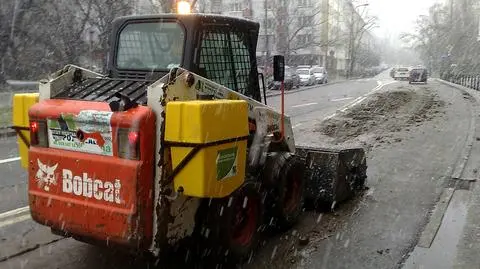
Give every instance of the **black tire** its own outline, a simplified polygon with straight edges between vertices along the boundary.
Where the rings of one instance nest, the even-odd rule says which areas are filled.
[[[253,182],[246,182],[238,189],[228,197],[221,199],[214,199],[210,200],[210,205],[207,212],[207,219],[204,223],[204,231],[208,231],[208,234],[203,233],[206,240],[206,245],[212,250],[215,257],[220,262],[229,264],[240,263],[253,254],[259,244],[261,235],[260,229],[263,222],[264,209],[261,195],[257,184]]]
[[[303,210],[305,190],[304,171],[305,165],[296,155],[290,155],[284,164],[280,171],[279,181],[275,189],[278,199],[275,208],[275,214],[279,228],[282,229],[288,229],[298,222],[298,220]]]
[[[293,88],[293,84],[288,84],[288,86],[286,86],[285,90],[288,91],[292,90]]]
[[[268,210],[267,215],[267,220],[269,220],[268,227],[273,229],[273,231],[281,230],[285,230],[293,226],[298,220],[303,210],[305,194],[305,189],[304,172],[305,166],[302,160],[291,153],[279,152],[271,155],[267,161],[263,175],[264,181],[263,183],[267,194],[265,203]]]

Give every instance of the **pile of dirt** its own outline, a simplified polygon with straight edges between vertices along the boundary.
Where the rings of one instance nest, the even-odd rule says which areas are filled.
[[[425,88],[415,90],[399,87],[394,90],[386,92],[380,92],[370,95],[361,103],[343,113],[339,113],[333,117],[326,120],[320,123],[316,126],[315,131],[331,138],[333,143],[337,144],[347,142],[351,142],[357,138],[366,136],[375,137],[374,141],[382,141],[382,137],[388,133],[397,132],[409,126],[415,125],[419,125],[423,122],[433,119],[437,114],[443,112],[444,102],[439,100],[437,95],[429,89]]]

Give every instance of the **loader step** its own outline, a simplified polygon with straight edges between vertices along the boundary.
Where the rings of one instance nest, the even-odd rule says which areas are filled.
[[[116,93],[120,93],[129,97],[131,100],[136,102],[141,105],[145,105],[147,102],[147,87],[153,82],[148,80],[135,80],[129,79],[107,78],[88,78],[71,85],[51,98],[54,99],[69,99],[91,101],[101,101],[108,102],[115,101],[119,98],[115,96]]]

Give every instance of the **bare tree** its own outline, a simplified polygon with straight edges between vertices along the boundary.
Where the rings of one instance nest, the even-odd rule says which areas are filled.
[[[88,40],[87,34],[93,28],[98,35],[95,50],[105,53],[108,48],[108,40],[111,30],[112,22],[116,17],[132,13],[134,0],[65,0],[61,1],[55,0],[5,0],[0,2],[0,84],[8,78],[25,79],[37,79],[59,68],[68,63],[82,64],[91,56],[92,40]]]
[[[356,13],[355,8],[352,8],[352,15],[350,21],[350,31],[349,42],[349,57],[350,59],[348,67],[347,77],[351,76],[354,72],[357,62],[358,58],[358,53],[357,53],[362,45],[363,38],[365,33],[376,27],[378,18],[376,17],[371,17],[364,15],[364,12],[360,13]]]
[[[308,7],[308,11],[300,9],[298,1],[288,0],[279,0],[276,9],[273,9],[275,21],[275,32],[278,41],[276,48],[279,53],[284,55],[288,58],[291,54],[295,54],[299,49],[311,48],[321,46],[326,42],[313,34],[326,22],[326,19],[321,17],[320,15],[322,11],[320,4],[316,3]]]
[[[447,6],[440,4],[431,5],[428,15],[420,16],[417,20],[415,32],[409,33],[405,33],[401,36],[403,41],[419,52],[422,59],[429,66],[432,71],[440,71],[442,74],[449,71],[451,64],[458,64],[457,72],[468,73],[476,73],[480,72],[480,65],[478,65],[480,52],[480,45],[478,41],[478,19],[475,7],[479,1],[459,1],[452,5]]]
[[[23,79],[36,79],[39,75],[57,68],[67,62],[78,63],[79,56],[83,54],[85,47],[82,36],[87,24],[87,17],[81,16],[77,11],[81,0],[67,0],[62,2],[51,0],[30,1],[26,0],[8,0],[1,3],[2,14],[0,18],[0,29],[2,57],[2,69],[0,77],[2,81],[9,77],[15,77]],[[87,15],[91,6],[92,0],[83,2]],[[41,23],[38,22],[41,17]]]
[[[89,18],[88,22],[91,27],[96,30],[98,38],[98,42],[95,49],[105,56],[109,49],[109,39],[112,29],[112,23],[114,19],[118,17],[132,14],[134,11],[134,0],[94,0],[91,15],[89,15],[85,12],[83,12],[84,16]]]

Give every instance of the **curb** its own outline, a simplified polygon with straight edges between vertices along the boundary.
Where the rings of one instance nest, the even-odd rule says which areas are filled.
[[[443,187],[438,200],[435,206],[431,212],[428,220],[421,233],[416,246],[426,248],[430,248],[436,236],[441,225],[446,211],[453,195],[454,189]],[[470,124],[467,137],[464,143],[463,148],[453,165],[453,167],[449,167],[442,178],[443,184],[448,180],[453,179],[459,179],[464,171],[472,150],[476,128],[476,114],[475,109],[470,120]],[[469,93],[476,92],[473,90],[435,77],[434,80],[462,91],[470,94],[475,100],[477,104],[480,103],[480,99]]]
[[[285,91],[285,95],[286,95],[298,92],[309,90],[314,88],[323,87],[330,85],[332,85],[347,82],[353,80],[340,80],[338,81],[330,82],[326,84],[320,84],[304,87],[295,90]],[[268,97],[272,97],[281,95],[281,94],[280,90],[277,94],[277,92],[270,94],[267,93],[266,96]]]
[[[470,120],[470,128],[468,136],[466,140],[465,145],[464,151],[462,151],[460,164],[458,165],[452,175],[452,179],[459,179],[464,170],[466,164],[470,155],[473,146],[474,140],[474,136],[476,128],[476,112]],[[475,95],[479,93],[475,90],[453,83],[437,78],[435,80],[446,85],[453,87],[463,92],[467,93],[474,98],[478,105],[480,101]]]

